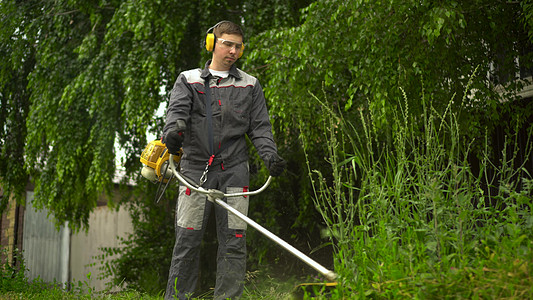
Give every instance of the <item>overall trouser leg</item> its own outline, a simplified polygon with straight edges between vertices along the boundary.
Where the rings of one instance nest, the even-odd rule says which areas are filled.
[[[165,295],[165,299],[173,299],[174,294],[180,299],[188,299],[193,293],[197,286],[199,274],[200,250],[201,243],[213,204],[207,200],[206,196],[192,191],[184,186],[180,186],[178,200],[176,204],[175,232],[176,237]],[[183,173],[191,176],[190,172],[182,171]],[[195,172],[198,177],[201,171]]]
[[[217,215],[217,233],[218,241],[217,264],[217,270],[215,292],[215,299],[224,299],[228,298],[233,299],[240,297],[243,292],[245,280],[246,266],[246,233],[244,229],[234,229],[228,228],[227,216],[228,212],[223,208],[219,206],[215,206],[215,210]]]
[[[199,258],[201,237],[196,237],[196,235],[200,235],[200,232],[189,231],[185,229],[179,228],[177,230],[175,246],[174,247],[171,265],[169,272],[169,278],[167,284],[166,295],[165,299],[173,299],[172,296],[175,295],[180,299],[187,299],[187,295],[191,295],[194,291],[197,284],[199,269]],[[181,276],[181,274],[189,274],[186,276]]]
[[[176,295],[180,299],[188,299],[196,289],[199,275],[200,247],[207,223],[210,209],[212,205],[211,203],[206,203],[205,208],[205,213],[203,217],[203,226],[198,231],[190,227],[184,227],[176,226],[176,239],[174,247],[165,296],[165,299],[174,299],[172,295]]]
[[[238,298],[242,295],[244,287],[246,270],[246,230],[247,224],[236,216],[230,213],[219,205],[215,205],[214,209],[216,218],[217,228],[218,247],[217,256],[217,276],[214,294],[216,299],[234,299]],[[249,182],[249,176],[248,163],[244,162],[228,170],[221,172],[225,175],[220,176],[220,187],[228,194],[239,193],[247,190]],[[249,201],[249,197],[238,196],[240,197],[230,197],[223,200],[231,206],[247,216]]]

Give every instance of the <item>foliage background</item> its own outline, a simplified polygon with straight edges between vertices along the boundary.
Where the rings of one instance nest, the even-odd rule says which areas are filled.
[[[118,144],[126,155],[119,165],[127,170],[122,182],[137,181],[144,203],[133,203],[132,213],[142,213],[146,218],[132,238],[141,247],[156,249],[160,242],[147,238],[159,229],[149,225],[165,211],[171,216],[172,196],[164,208],[152,202],[154,188],[141,183],[139,155],[147,142],[147,132],[160,135],[164,119],[154,116],[161,105],[165,106],[168,93],[180,71],[202,66],[210,55],[201,49],[205,30],[220,20],[227,19],[244,25],[247,48],[238,66],[259,78],[264,88],[281,155],[289,161],[288,171],[270,189],[268,195],[258,196],[252,203],[249,216],[302,249],[315,250],[318,261],[331,265],[330,247],[321,248],[327,240],[321,234],[326,225],[316,209],[301,136],[313,144],[304,150],[313,168],[327,175],[332,166],[327,160],[329,138],[323,134],[323,127],[331,118],[313,98],[317,96],[335,111],[341,111],[357,130],[345,134],[354,135],[362,131],[361,110],[369,114],[380,145],[392,144],[400,126],[393,121],[396,114],[407,106],[413,117],[409,121],[415,133],[425,131],[424,112],[430,107],[440,113],[449,110],[456,113],[461,135],[467,138],[517,131],[530,135],[532,101],[520,101],[516,96],[524,82],[514,81],[516,74],[532,74],[533,1],[523,1],[338,1],[224,0],[174,1],[170,0],[144,1],[101,0],[0,1],[0,104],[0,183],[7,193],[13,193],[21,204],[28,179],[35,183],[35,205],[49,210],[59,225],[67,221],[75,231],[85,227],[99,195],[112,192]],[[298,264],[286,264],[290,259],[279,255],[269,242],[251,232],[249,240],[251,266],[264,260],[282,263],[291,271],[310,271]],[[470,154],[473,165],[479,165],[483,144],[475,139]],[[267,172],[255,158],[256,182],[264,181]],[[500,154],[496,140],[489,139],[490,156],[497,162]],[[507,85],[503,93],[495,92],[496,83]],[[351,153],[344,153],[342,144],[338,150],[341,158],[348,158]],[[172,231],[165,228],[166,238],[172,239]],[[138,264],[154,264],[138,258]]]

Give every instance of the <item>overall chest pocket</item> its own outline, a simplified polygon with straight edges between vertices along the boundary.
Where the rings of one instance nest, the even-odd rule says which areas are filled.
[[[206,108],[206,104],[207,98],[205,93],[210,91],[211,111],[213,116],[218,116],[221,114],[221,110],[216,92],[213,88],[207,91],[206,92],[203,85],[194,86],[195,95],[191,109],[193,116],[196,115],[196,116],[205,117],[207,116]]]
[[[222,101],[227,103],[226,107],[223,107],[224,119],[230,122],[233,126],[246,127],[249,122],[252,99],[251,94],[245,92],[246,90],[242,88],[229,88],[227,89],[221,89],[221,95]]]

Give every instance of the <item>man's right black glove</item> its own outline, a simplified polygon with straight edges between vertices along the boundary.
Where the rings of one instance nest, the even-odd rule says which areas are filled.
[[[165,142],[166,146],[167,147],[170,154],[177,155],[181,148],[183,143],[184,137],[184,132],[186,128],[185,122],[182,120],[178,120],[174,128],[170,130],[167,134],[165,138]]]
[[[276,153],[269,158],[268,165],[268,169],[270,173],[270,175],[274,177],[279,176],[281,175],[284,170],[286,166],[287,162]]]

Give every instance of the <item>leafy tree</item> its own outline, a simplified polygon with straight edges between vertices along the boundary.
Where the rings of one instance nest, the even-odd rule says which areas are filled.
[[[452,1],[436,3],[429,1],[316,1],[304,11],[303,17],[305,21],[301,26],[264,32],[259,39],[262,47],[252,53],[247,63],[257,66],[266,66],[261,74],[266,80],[266,92],[271,103],[278,130],[282,129],[283,137],[293,141],[297,136],[293,131],[299,121],[303,121],[303,134],[309,134],[315,138],[313,128],[322,121],[313,102],[309,100],[309,92],[316,95],[324,93],[331,102],[341,109],[354,113],[360,108],[366,107],[374,111],[395,111],[401,95],[400,86],[410,95],[420,95],[422,85],[426,99],[441,107],[447,105],[450,94],[456,93],[459,101],[471,74],[477,69],[477,75],[472,85],[478,92],[470,98],[472,106],[480,109],[489,108],[497,103],[504,97],[510,98],[521,87],[518,83],[508,86],[509,93],[501,96],[494,91],[494,82],[488,79],[500,78],[500,82],[510,82],[502,78],[520,72],[519,68],[531,68],[531,54],[524,51],[532,47],[526,33],[531,33],[531,2],[485,1]],[[421,110],[421,102],[412,102],[409,109]],[[386,128],[387,117],[377,122]]]
[[[235,1],[2,1],[0,8],[3,24],[0,43],[3,57],[1,73],[2,129],[0,139],[2,146],[1,181],[6,190],[16,193],[20,201],[29,174],[35,183],[35,206],[49,208],[59,225],[68,220],[70,226],[77,229],[85,225],[99,195],[110,192],[115,171],[115,143],[119,144],[126,152],[125,166],[130,177],[135,176],[139,169],[138,155],[146,143],[146,130],[161,131],[162,119],[154,119],[154,114],[166,97],[180,71],[203,64],[200,53],[203,34],[201,28],[207,28],[218,19],[239,20],[241,2]],[[226,8],[235,6],[235,12]]]
[[[2,1],[0,5],[0,14],[3,28],[0,32],[0,54],[2,58],[0,64],[0,183],[3,187],[5,195],[14,194],[21,200],[29,177],[23,166],[24,162],[23,158],[26,133],[26,119],[30,105],[30,91],[26,89],[28,82],[27,78],[35,63],[34,55],[35,51],[30,41],[25,38],[23,28],[27,27],[31,20],[36,17],[35,11],[29,11],[25,13],[13,3]],[[0,204],[0,213],[5,209],[7,202],[3,200]],[[25,9],[30,5],[26,3],[21,6]]]
[[[464,106],[459,116],[463,133],[474,137],[485,135],[485,129],[490,133],[507,112],[513,124],[523,124],[532,115],[531,103],[527,104],[516,113],[515,94],[523,87],[524,81],[515,81],[515,74],[532,70],[532,2],[486,1],[390,1],[316,1],[302,11],[303,25],[262,32],[254,41],[259,45],[249,54],[246,66],[257,70],[263,80],[277,135],[282,141],[282,151],[296,154],[300,151],[299,138],[303,134],[314,145],[310,155],[317,168],[328,168],[324,159],[327,142],[322,135],[322,124],[327,123],[312,96],[317,95],[344,113],[358,127],[358,110],[369,110],[377,131],[385,133],[379,137],[391,137],[396,128],[389,121],[403,105],[422,121],[422,111],[431,105],[438,111],[446,111],[450,95],[454,95],[453,108]],[[475,94],[464,95],[468,80]],[[496,83],[507,87],[502,94],[496,92]],[[415,117],[413,126],[422,126]],[[404,104],[403,91],[408,102]]]

